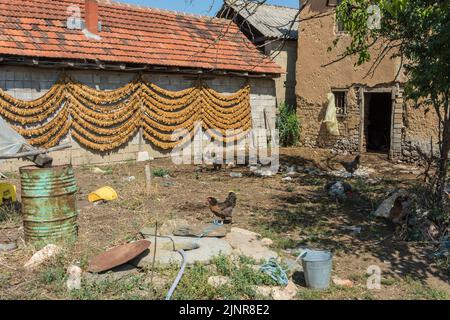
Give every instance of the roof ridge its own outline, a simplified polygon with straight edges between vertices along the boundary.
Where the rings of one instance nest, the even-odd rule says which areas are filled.
[[[122,6],[130,8],[134,8],[144,10],[172,14],[182,15],[182,16],[198,18],[203,20],[228,21],[227,19],[217,17],[213,16],[201,15],[200,14],[188,13],[181,11],[171,10],[152,7],[143,5],[133,4],[121,1],[113,0],[98,0],[98,4]]]
[[[278,8],[282,8],[295,10],[299,10],[300,8],[291,7],[284,5],[279,5],[267,3],[261,3],[263,4],[259,4],[259,6],[269,6]],[[241,0],[235,0],[231,3],[228,2],[231,0],[224,0],[225,4],[232,5],[236,2],[244,2]],[[258,3],[254,3],[252,4],[256,4]]]

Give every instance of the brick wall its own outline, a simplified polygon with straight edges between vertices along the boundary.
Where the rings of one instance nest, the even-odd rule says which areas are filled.
[[[31,100],[39,98],[47,92],[59,78],[59,71],[38,68],[2,66],[0,70],[0,87],[9,94],[16,98],[24,100]],[[108,154],[102,154],[89,151],[85,149],[69,137],[65,139],[72,143],[72,149],[52,153],[55,165],[69,163],[74,165],[99,164],[118,162],[136,159],[140,143],[144,146],[142,151],[148,151],[151,157],[163,157],[169,155],[169,151],[162,151],[144,140],[140,141],[140,137],[138,133],[125,147]],[[250,79],[253,126],[256,128],[275,127],[275,113],[276,101],[274,80],[268,79]],[[132,81],[138,75],[134,73],[99,71],[72,71],[68,73],[75,79],[98,90],[109,90],[116,89]],[[145,77],[150,81],[165,89],[177,91],[193,86],[192,77],[172,74],[154,74],[146,73]],[[221,76],[206,81],[209,86],[223,94],[230,94],[239,90],[245,83],[246,79],[241,77]],[[26,163],[15,159],[14,161],[0,162],[0,172],[13,171]]]

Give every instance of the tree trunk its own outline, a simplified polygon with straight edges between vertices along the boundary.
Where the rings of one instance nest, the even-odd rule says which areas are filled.
[[[447,196],[445,192],[447,183],[448,169],[449,162],[450,142],[450,114],[448,97],[446,97],[445,102],[444,109],[443,128],[442,137],[440,145],[440,160],[438,166],[437,178],[436,191],[436,196],[437,204],[442,212],[444,212],[446,205],[447,201]]]

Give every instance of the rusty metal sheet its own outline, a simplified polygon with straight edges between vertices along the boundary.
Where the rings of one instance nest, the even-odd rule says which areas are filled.
[[[147,240],[141,240],[116,247],[105,252],[91,259],[88,269],[89,272],[101,272],[106,271],[123,264],[133,259],[142,253],[149,248],[151,242]]]

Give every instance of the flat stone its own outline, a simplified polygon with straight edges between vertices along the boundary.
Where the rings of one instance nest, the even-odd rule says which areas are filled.
[[[230,282],[230,278],[229,278],[225,276],[212,276],[208,278],[208,284],[214,287],[218,287],[226,285]]]
[[[258,241],[259,234],[244,229],[236,228],[231,228],[231,232],[226,235],[225,239],[232,247],[235,255],[242,255],[255,260],[258,262],[270,260],[268,259],[272,258],[278,258],[278,254],[275,252],[269,249],[259,240]]]
[[[296,285],[291,281],[289,281],[287,286],[285,287],[276,287],[272,289],[272,296],[274,300],[291,300],[295,298],[298,292],[298,289]]]
[[[227,225],[218,226],[213,224],[199,224],[197,225],[191,225],[179,228],[174,230],[173,234],[177,236],[187,236],[187,237],[191,236],[200,237],[200,236],[207,237],[225,237],[227,233]]]
[[[158,226],[158,235],[172,235],[174,230],[185,228],[190,226],[187,220],[183,219],[171,219],[173,220],[169,220]],[[155,226],[147,226],[149,227],[144,227],[140,232],[144,237],[153,236],[155,235]]]
[[[131,275],[139,273],[136,267],[130,264],[124,264],[113,269],[107,272],[101,273],[97,273],[83,272],[83,281],[90,284],[99,284],[106,281],[116,281],[121,280]]]
[[[181,249],[185,250],[187,264],[193,264],[197,262],[204,264],[210,264],[213,259],[221,254],[224,255],[231,255],[232,249],[228,242],[224,240],[216,238],[198,238],[188,237],[172,236],[172,238],[175,243],[175,249],[177,250]],[[165,265],[174,263],[177,264],[181,264],[182,260],[181,254],[173,250],[173,244],[171,240],[167,238],[157,238],[157,247],[155,263]],[[141,268],[151,266],[153,261],[153,246],[151,246],[149,250],[130,262],[134,265]]]

